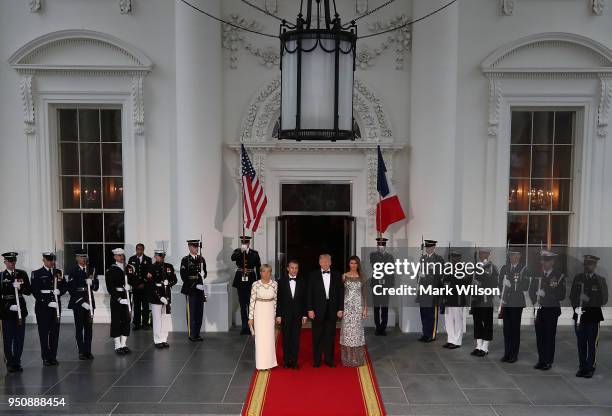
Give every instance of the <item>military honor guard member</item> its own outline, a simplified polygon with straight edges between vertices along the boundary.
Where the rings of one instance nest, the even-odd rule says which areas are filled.
[[[205,259],[198,251],[200,247],[200,240],[195,239],[191,240],[187,240],[189,254],[181,259],[180,275],[183,282],[181,293],[186,296],[186,313],[188,332],[188,337],[190,341],[204,341],[200,334],[203,319],[204,305],[206,298],[204,290],[203,280],[207,277],[207,271]]]
[[[551,368],[554,360],[557,324],[561,311],[560,302],[566,297],[566,279],[564,274],[554,268],[556,253],[546,250],[541,250],[540,259],[541,268],[532,280],[529,290],[530,297],[534,305],[535,321],[535,327],[538,355],[538,361],[533,368],[546,371]]]
[[[467,304],[467,299],[465,293],[460,293],[458,289],[469,284],[467,277],[461,277],[451,273],[443,276],[443,285],[445,289],[450,289],[452,293],[446,292],[443,296],[443,300],[445,320],[445,327],[447,334],[447,342],[442,347],[449,349],[456,349],[461,347],[464,330],[464,319],[465,307]],[[457,251],[451,251],[450,256],[450,261],[455,264],[461,261],[461,253]]]
[[[242,329],[240,334],[245,335],[251,334],[248,325],[248,310],[250,301],[251,287],[254,282],[259,279],[260,273],[261,261],[258,252],[250,247],[251,236],[240,236],[241,245],[240,248],[234,250],[231,256],[231,260],[234,261],[237,267],[234,277],[233,284],[237,291],[240,307]]]
[[[421,294],[420,291],[417,295],[417,301],[420,305],[420,313],[422,325],[422,335],[418,340],[422,342],[431,342],[436,339],[437,331],[439,308],[437,295]],[[436,264],[438,263],[443,265],[444,261],[443,257],[435,252],[437,240],[424,240],[424,245],[425,253],[421,256],[420,261],[424,267],[428,267],[427,264]],[[442,276],[436,271],[432,270],[426,273],[421,270],[418,280],[419,289],[430,287],[437,288],[441,285]]]
[[[56,264],[56,254],[48,251],[42,254],[43,267],[32,272],[31,283],[31,290],[35,300],[35,311],[41,348],[41,355],[44,366],[58,365],[57,356],[61,313],[62,309],[61,304],[61,297],[68,289],[66,280],[65,280],[61,270],[55,268]]]
[[[167,343],[168,331],[171,324],[171,289],[177,282],[177,278],[173,266],[165,261],[166,252],[163,250],[155,250],[154,254],[155,262],[151,265],[147,275],[147,285],[146,289],[151,306],[151,310],[153,322],[153,337],[155,348],[166,348],[170,345]]]
[[[125,263],[125,251],[121,248],[116,248],[112,250],[115,262],[106,270],[105,279],[107,290],[111,297],[110,302],[111,315],[110,336],[114,341],[114,346],[115,352],[119,355],[128,354],[130,350],[127,346],[127,340],[130,333],[130,327],[132,308],[132,288],[137,282],[137,278],[131,265]]]
[[[584,272],[576,276],[571,287],[570,298],[574,311],[573,318],[575,322],[575,330],[577,341],[579,360],[579,369],[575,376],[579,377],[590,378],[595,374],[596,356],[598,345],[600,321],[603,321],[602,306],[608,303],[608,288],[605,278],[595,273],[599,257],[592,255],[584,255]]]
[[[298,359],[300,335],[302,325],[306,323],[307,319],[306,303],[307,287],[307,282],[304,277],[299,275],[299,263],[295,260],[290,260],[287,267],[287,273],[278,281],[277,297],[276,322],[281,325],[282,335],[283,357],[283,367],[298,369]]]
[[[394,287],[395,283],[395,274],[386,274],[380,279],[370,279],[370,286],[372,290],[374,318],[375,328],[375,336],[386,336],[386,331],[388,319],[389,301],[389,297],[388,293],[382,290]],[[394,256],[388,252],[386,247],[388,239],[381,237],[376,238],[377,246],[377,250],[370,254],[370,263],[372,266],[376,263],[395,263]]]
[[[8,252],[2,254],[6,268],[0,276],[1,278],[0,291],[2,302],[0,311],[2,322],[2,330],[5,359],[8,372],[12,373],[24,371],[21,365],[21,358],[24,344],[25,332],[25,324],[28,313],[24,297],[31,294],[30,282],[26,272],[16,268],[18,252]]]
[[[133,302],[134,306],[133,315],[133,330],[146,329],[150,329],[150,319],[149,300],[146,292],[147,274],[152,262],[151,258],[144,254],[145,248],[144,244],[138,243],[135,248],[137,253],[130,257],[128,263],[135,269],[136,283],[133,288]]]
[[[91,352],[93,322],[95,307],[95,301],[94,294],[99,288],[99,281],[96,275],[95,269],[89,265],[87,252],[82,249],[77,249],[75,253],[77,264],[69,271],[68,278],[68,290],[70,294],[70,298],[68,306],[73,312],[75,327],[75,336],[79,353],[79,360],[89,360],[94,358]]]
[[[503,320],[504,349],[504,354],[501,359],[502,362],[512,363],[517,362],[520,345],[520,333],[522,313],[526,304],[525,299],[524,292],[529,289],[530,279],[530,275],[526,265],[521,262],[521,251],[510,250],[508,253],[508,263],[502,266],[499,274],[500,302],[498,317]]]
[[[476,342],[475,348],[470,355],[482,357],[488,355],[488,350],[489,344],[493,337],[493,296],[484,294],[482,295],[474,295],[471,299],[471,307],[474,325],[474,338]],[[481,247],[478,251],[478,261],[483,263],[485,273],[481,275],[473,275],[472,284],[480,288],[497,288],[499,276],[497,268],[489,259],[491,253],[490,249]]]

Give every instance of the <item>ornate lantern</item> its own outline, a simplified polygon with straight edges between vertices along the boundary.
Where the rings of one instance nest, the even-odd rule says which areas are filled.
[[[353,86],[357,32],[354,21],[343,27],[333,0],[335,16],[331,20],[329,0],[307,0],[307,17],[304,20],[301,7],[295,26],[283,21],[280,27],[281,55],[281,109],[279,139],[306,140],[354,140],[353,121]],[[313,6],[316,7],[316,21],[313,15]],[[322,6],[324,15],[320,16]]]

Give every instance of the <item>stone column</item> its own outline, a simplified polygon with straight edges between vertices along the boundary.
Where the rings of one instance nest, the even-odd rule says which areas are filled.
[[[177,262],[187,252],[186,240],[203,237],[204,244],[203,251],[208,267],[208,277],[205,282],[209,300],[206,304],[204,327],[205,331],[226,331],[229,325],[227,278],[222,261],[222,219],[223,207],[221,182],[222,162],[222,98],[223,75],[222,70],[221,28],[219,23],[198,12],[181,2],[175,2],[176,94],[176,196],[173,225],[172,259]],[[220,0],[193,0],[193,4],[217,17],[221,15]],[[181,312],[185,305],[176,305],[177,314],[173,314],[174,330],[186,330],[185,317]],[[178,295],[176,299],[184,303],[184,296]]]
[[[456,130],[458,51],[458,4],[455,4],[413,26],[412,45],[410,139],[410,200],[411,216],[409,224],[411,246],[419,246],[422,233],[426,238],[437,239],[443,247],[453,238],[454,212],[460,208],[455,198],[455,149]],[[418,308],[401,305],[400,328],[404,331],[417,332],[421,330]],[[413,0],[413,18],[421,17],[447,3],[447,0]]]

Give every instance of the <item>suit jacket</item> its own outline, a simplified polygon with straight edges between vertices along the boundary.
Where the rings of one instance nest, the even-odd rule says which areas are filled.
[[[133,290],[144,290],[147,282],[147,274],[152,263],[152,259],[149,257],[143,254],[142,262],[140,262],[137,255],[134,255],[129,258],[128,263],[134,267],[136,279],[136,283]]]
[[[285,319],[299,318],[307,316],[306,301],[307,296],[308,282],[306,281],[304,276],[298,276],[296,280],[295,295],[292,297],[290,285],[290,279],[288,275],[280,279],[278,283],[277,303],[276,316]]]
[[[55,284],[53,274],[60,276],[57,283],[57,289],[59,289],[60,293],[57,298],[60,311],[61,311],[61,297],[68,289],[67,283],[62,274],[62,271],[58,269],[53,269],[53,273],[49,272],[49,270],[43,267],[32,272],[31,285],[32,294],[36,300],[35,307],[40,307],[47,308],[50,313],[53,309],[48,307],[48,304],[55,301],[55,296],[53,292]]]
[[[90,303],[88,290],[86,282],[88,272],[91,274],[92,282],[91,286],[92,294],[90,306],[95,309],[95,303],[94,292],[99,289],[99,281],[93,270],[84,270],[76,264],[70,271],[68,275],[68,290],[70,294],[70,298],[68,306],[69,309],[74,309],[75,307],[79,307],[85,302]]]
[[[323,280],[322,271],[319,269],[311,273],[308,280],[307,301],[307,311],[315,311],[315,318],[324,317],[327,310],[328,302],[330,307],[329,311],[335,316],[338,311],[343,311],[344,307],[344,284],[340,273],[332,270],[330,277],[329,300],[327,303],[326,298],[325,288]]]

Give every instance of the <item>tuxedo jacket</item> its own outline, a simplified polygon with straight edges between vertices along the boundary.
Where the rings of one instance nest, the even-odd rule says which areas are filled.
[[[308,283],[304,276],[298,276],[296,280],[295,294],[292,296],[290,285],[290,279],[288,274],[279,280],[278,284],[277,303],[276,316],[284,319],[299,318],[307,316],[306,302]]]
[[[307,311],[315,311],[315,317],[323,317],[328,309],[334,315],[339,311],[343,311],[344,303],[344,284],[342,280],[341,274],[333,270],[331,272],[329,294],[329,302],[326,301],[326,295],[322,272],[319,268],[311,273],[308,280],[307,301]]]

